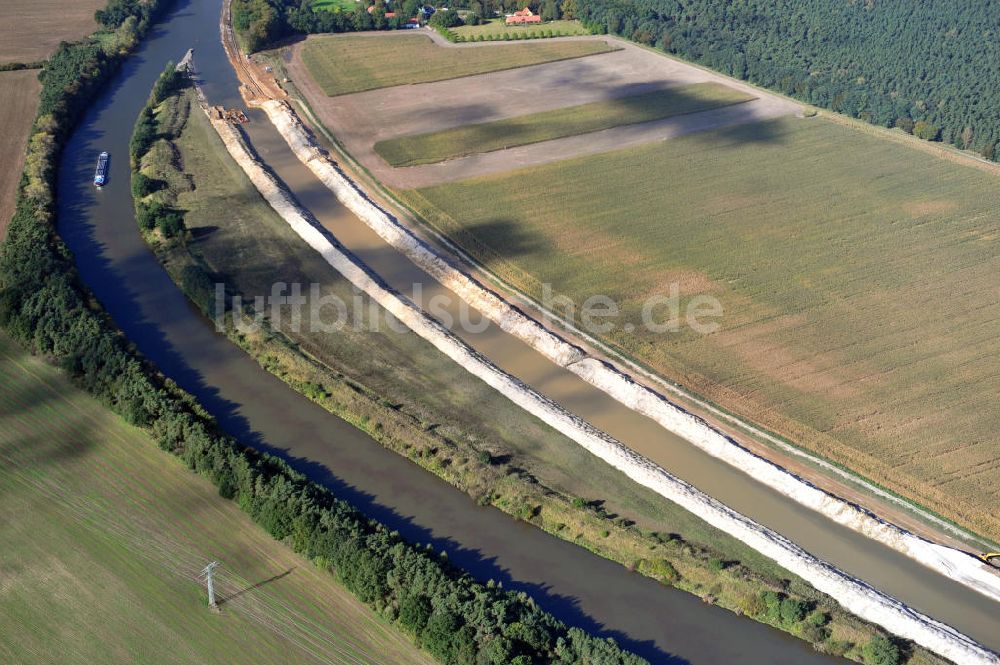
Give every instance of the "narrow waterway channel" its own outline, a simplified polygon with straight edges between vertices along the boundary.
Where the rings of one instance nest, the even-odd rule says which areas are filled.
[[[128,337],[169,376],[198,397],[228,431],[251,445],[281,453],[304,471],[415,541],[432,543],[479,578],[502,580],[506,587],[526,590],[566,622],[618,638],[627,646],[655,662],[727,663],[732,662],[802,663],[830,662],[801,642],[662,586],[490,509],[477,507],[469,498],[291,391],[220,335],[185,300],[140,239],[134,220],[128,182],[127,143],[135,119],[162,65],[192,47],[211,102],[238,105],[235,78],[223,54],[218,35],[219,0],[178,0],[172,13],[154,31],[85,116],[66,149],[59,173],[60,231],[75,256],[83,278]],[[812,525],[816,533],[831,532],[825,546],[848,557],[854,550],[898,573],[901,584],[921,589],[918,607],[996,648],[1000,635],[994,604],[939,577],[870,541],[855,543],[825,519],[763,495],[749,495],[775,517],[761,520],[797,540],[785,527],[786,518]],[[748,479],[712,459],[688,457],[689,446],[643,424],[636,414],[624,414],[584,393],[577,394],[551,364],[534,360],[525,346],[500,364],[559,397],[565,405],[619,436],[628,429],[643,439],[648,448],[636,448],[653,457],[667,454],[717,484],[700,487],[728,502],[726,487]],[[413,282],[410,263],[370,235],[296,161],[261,113],[255,113],[250,128],[254,143],[270,164],[329,228],[393,282]],[[100,192],[90,186],[94,158],[103,149],[112,153],[110,183]],[[472,342],[496,360],[511,350],[495,329]],[[687,478],[684,469],[657,459],[673,472]],[[823,557],[829,553],[809,542],[801,543]],[[844,565],[866,579],[877,579]]]

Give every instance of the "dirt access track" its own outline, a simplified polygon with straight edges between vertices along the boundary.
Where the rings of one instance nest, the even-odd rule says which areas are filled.
[[[565,39],[613,41],[618,51],[462,78],[415,85],[405,85],[328,98],[311,77],[302,59],[303,41],[294,45],[286,56],[288,73],[321,121],[342,142],[347,151],[384,184],[399,189],[417,188],[666,139],[687,134],[800,113],[801,105],[615,38],[603,36]],[[654,89],[702,82],[715,82],[753,95],[756,99],[743,104],[533,144],[510,149],[449,160],[443,163],[393,169],[373,151],[375,142],[399,136],[429,132],[643,93]],[[431,32],[431,39],[442,48],[493,48],[504,42],[453,45]],[[391,41],[397,33],[377,33]]]

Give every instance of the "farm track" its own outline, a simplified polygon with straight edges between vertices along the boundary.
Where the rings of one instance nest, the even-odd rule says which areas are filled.
[[[252,107],[270,99],[284,99],[286,95],[273,76],[269,76],[264,72],[259,64],[254,63],[242,54],[232,26],[231,13],[231,0],[223,0],[220,24],[220,31],[223,47],[227,57],[236,71],[240,85],[240,91],[245,101]]]

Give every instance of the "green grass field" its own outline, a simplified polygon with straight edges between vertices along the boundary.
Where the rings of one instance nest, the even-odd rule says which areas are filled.
[[[603,41],[538,42],[471,48],[451,48],[438,46],[427,36],[410,34],[394,35],[343,35],[310,37],[303,45],[302,58],[316,82],[328,96],[333,96],[398,85],[431,82],[585,56],[615,50]]]
[[[475,39],[480,37],[491,40],[503,39],[505,35],[528,34],[535,35],[542,34],[556,36],[586,35],[591,33],[577,20],[558,20],[537,24],[530,24],[507,26],[503,19],[491,19],[478,25],[466,25],[450,29],[456,34],[467,39]]]
[[[349,12],[354,10],[358,4],[356,0],[312,0],[312,11],[319,11]]]
[[[87,395],[74,388],[59,371],[24,353],[0,332],[0,543],[0,661],[8,663],[46,662],[71,663],[396,662],[427,663],[434,662],[336,583],[333,577],[294,554],[259,528],[233,503],[220,498],[212,484],[187,469],[142,432],[127,425]],[[216,585],[223,612],[214,615],[207,609],[204,590],[194,575],[212,559],[223,562]]]
[[[750,101],[753,96],[720,84],[708,82],[674,87],[641,94],[536,113],[490,122],[463,126],[432,133],[400,137],[379,142],[374,145],[375,151],[393,167],[435,163],[451,158],[480,153],[598,131],[618,126],[640,123]]]
[[[995,540],[1000,534],[998,473],[1000,413],[995,404],[1000,340],[1000,293],[997,289],[1000,190],[996,176],[827,120],[786,119],[682,138],[403,194],[415,209],[505,279],[538,298],[544,281],[580,303],[593,294],[606,294],[619,302],[623,315],[605,339],[658,372]],[[647,297],[667,293],[669,283],[679,284],[682,300],[700,294],[717,297],[725,309],[716,334],[645,332],[639,310]],[[625,321],[637,326],[633,334],[622,330]]]

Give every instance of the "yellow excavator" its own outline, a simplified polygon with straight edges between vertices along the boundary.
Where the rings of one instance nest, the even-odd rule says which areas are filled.
[[[985,552],[979,555],[978,555],[981,560],[990,565],[996,567],[1000,567],[1000,552]]]

